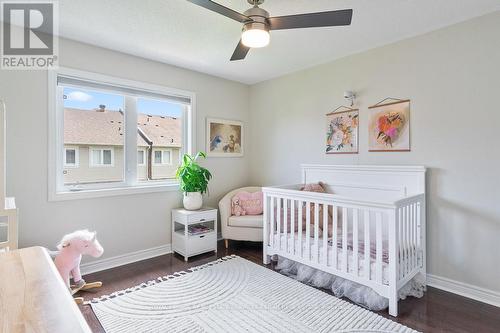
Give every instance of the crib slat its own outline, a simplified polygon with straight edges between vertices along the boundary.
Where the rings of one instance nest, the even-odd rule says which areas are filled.
[[[407,273],[408,275],[411,271],[411,214],[410,205],[406,206],[407,214],[407,235],[406,233],[407,239]]]
[[[405,277],[408,273],[408,249],[409,245],[408,236],[408,221],[409,217],[408,210],[408,206],[405,206],[403,210],[404,218],[404,275]]]
[[[332,228],[333,236],[333,245],[332,243],[333,256],[332,260],[334,269],[338,269],[338,255],[337,251],[338,241],[338,207],[336,204],[333,208],[333,224]]]
[[[308,262],[310,259],[311,261],[310,244],[310,203],[308,200],[306,203],[306,212],[305,210],[306,218],[306,242],[305,240],[306,246],[306,253]]]
[[[302,241],[303,225],[303,205],[304,205],[303,201],[299,201],[297,202],[298,206],[298,237],[299,253],[299,257],[302,258],[303,256],[303,245]]]
[[[313,256],[315,260],[319,263],[319,222],[320,224],[319,217],[319,205],[318,203],[314,203],[314,248],[313,246],[314,251]]]
[[[370,257],[371,253],[370,240],[370,215],[369,211],[365,210],[364,213],[364,270],[365,276],[367,280],[370,280],[371,272],[371,261]]]
[[[289,239],[287,229],[288,221],[288,199],[284,198],[283,201],[283,227],[285,243],[284,246],[284,251],[287,252],[288,252],[288,243]]]
[[[358,221],[359,215],[358,217],[359,212],[358,209],[353,209],[353,273],[357,278],[359,270],[358,255]]]
[[[423,261],[421,257],[421,252],[422,244],[421,239],[422,241],[421,228],[421,207],[420,203],[416,203],[417,211],[417,259],[419,267],[422,267]]]
[[[327,205],[323,205],[323,236],[322,234],[323,240],[323,258],[322,263],[326,266],[327,266],[328,258],[328,212],[329,206]]]
[[[290,202],[290,211],[291,219],[290,217],[291,223],[291,240],[292,240],[290,252],[293,255],[295,255],[295,210],[295,201],[293,198]]]
[[[414,264],[414,234],[413,236],[414,230],[414,209],[413,204],[410,204],[409,207],[410,215],[410,219],[409,223],[410,227],[410,266],[409,271],[413,270]]]
[[[270,201],[270,231],[269,229],[270,237],[270,244],[272,248],[274,248],[274,244],[275,224],[275,216],[277,212],[276,213],[275,206],[275,198],[271,196],[269,199]]]
[[[280,250],[281,250],[281,208],[281,200],[282,200],[279,196],[277,199],[277,249]]]
[[[343,255],[342,270],[343,272],[347,272],[348,264],[348,247],[347,249],[348,241],[347,224],[348,218],[347,213],[348,215],[348,211],[346,207],[343,207],[342,226],[342,245]]]
[[[407,218],[406,211],[406,207],[402,207],[402,238],[403,242],[402,253],[402,277],[406,276],[407,270],[407,261],[406,257],[407,251],[406,228],[407,228],[406,219]]]
[[[399,244],[398,253],[398,263],[399,261],[398,268],[398,276],[400,280],[403,276],[403,225],[403,212],[401,208],[398,208],[398,231],[397,229],[398,235],[398,241],[399,239],[398,246]]]
[[[382,259],[383,255],[382,250],[383,252],[382,239],[382,215],[379,211],[376,214],[376,278],[377,282],[381,284],[382,282],[382,270],[383,264]]]
[[[402,214],[401,229],[402,229],[401,236],[402,242],[401,261],[401,271],[402,269],[401,275],[402,279],[406,274],[406,245],[406,207],[402,207],[401,210]]]
[[[412,230],[413,238],[412,243],[413,243],[412,247],[413,255],[413,268],[416,268],[418,264],[417,261],[417,206],[415,202],[413,205],[412,203],[413,211],[413,221]]]

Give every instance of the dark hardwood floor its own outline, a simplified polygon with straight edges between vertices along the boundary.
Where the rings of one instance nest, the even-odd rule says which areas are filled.
[[[489,305],[437,289],[429,287],[424,297],[419,299],[410,297],[403,301],[399,301],[399,315],[396,319],[388,315],[386,311],[380,312],[382,316],[389,318],[414,329],[424,332],[473,332],[477,333],[500,332],[500,308]],[[90,299],[119,290],[127,288],[158,277],[180,271],[215,260],[215,258],[233,254],[262,265],[262,245],[257,243],[237,242],[231,242],[229,250],[224,249],[223,243],[219,242],[218,254],[210,253],[191,258],[186,264],[181,256],[174,254],[170,254],[88,275],[84,277],[88,282],[97,281],[103,281],[103,287],[95,291],[80,293],[86,299]],[[94,332],[105,332],[89,306],[80,306],[85,318]],[[273,269],[272,264],[267,267]]]

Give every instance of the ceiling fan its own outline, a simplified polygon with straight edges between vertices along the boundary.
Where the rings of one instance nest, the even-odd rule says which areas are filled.
[[[270,40],[269,30],[277,30],[318,27],[339,26],[350,25],[353,13],[352,9],[323,12],[274,17],[270,17],[267,11],[259,7],[265,0],[247,0],[253,7],[249,9],[242,14],[238,12],[210,0],[187,0],[190,2],[205,8],[237,21],[243,24],[242,35],[240,40],[230,60],[232,61],[244,59],[251,48],[259,48],[267,46]]]

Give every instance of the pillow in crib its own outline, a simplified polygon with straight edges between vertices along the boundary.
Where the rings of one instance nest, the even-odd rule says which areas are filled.
[[[314,192],[321,193],[327,193],[324,182],[319,182],[317,183],[312,183],[306,184],[300,188],[300,191]],[[319,205],[318,213],[319,217],[319,227],[322,232],[323,225],[323,205]],[[314,215],[315,205],[311,203],[310,208],[310,220],[314,222]],[[303,212],[303,228],[305,228],[306,218],[306,209],[305,204],[302,208]],[[328,211],[328,218],[330,222],[332,220],[333,210],[333,206],[329,206]],[[328,236],[331,237],[333,233],[330,227],[328,231]]]
[[[325,184],[321,182],[317,183],[314,183],[306,184],[300,188],[300,191],[314,192],[321,193],[326,193],[325,186]]]
[[[233,203],[232,208],[232,215],[259,215],[263,213],[263,192],[259,191],[260,192],[255,192],[251,193],[242,191],[244,192],[239,192],[233,197],[232,202]],[[241,209],[245,213],[241,214]],[[235,206],[234,203],[237,203],[238,206]]]

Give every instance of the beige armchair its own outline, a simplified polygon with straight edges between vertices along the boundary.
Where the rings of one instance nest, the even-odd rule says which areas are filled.
[[[228,248],[228,240],[261,241],[263,240],[263,215],[231,216],[231,198],[237,193],[242,191],[251,192],[261,191],[261,187],[244,187],[242,188],[236,189],[226,194],[219,202],[219,210],[221,218],[221,226],[222,236],[225,241],[225,247]]]

